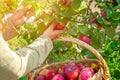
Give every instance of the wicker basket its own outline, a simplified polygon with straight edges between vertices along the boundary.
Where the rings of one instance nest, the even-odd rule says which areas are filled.
[[[98,51],[94,49],[94,48],[82,41],[78,39],[74,38],[64,37],[59,37],[61,38],[57,38],[56,41],[63,41],[72,42],[81,46],[87,49],[91,52],[92,52],[92,54],[96,56],[98,59],[86,59],[78,61],[73,61],[76,63],[82,63],[83,65],[87,62],[92,63],[97,63],[95,64],[99,65],[99,70],[95,73],[93,77],[88,80],[111,80],[111,79],[108,67],[105,61]],[[38,69],[39,70],[36,70],[34,75],[32,76],[31,80],[33,80],[38,76],[40,71],[45,68],[50,69],[59,69],[57,68],[61,67],[66,64],[70,62],[58,62],[60,63],[56,63],[50,64]]]

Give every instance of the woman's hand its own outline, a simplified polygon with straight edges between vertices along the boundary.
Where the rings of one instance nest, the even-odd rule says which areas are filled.
[[[17,26],[22,24],[29,18],[35,14],[35,11],[31,9],[32,7],[32,5],[25,5],[23,6],[22,6],[15,11],[13,13],[11,17],[9,17],[9,18],[14,26],[17,27]]]
[[[53,22],[49,25],[49,27],[44,31],[43,35],[47,35],[52,41],[57,38],[58,36],[59,35],[65,32],[65,29],[67,28],[63,27],[62,29],[55,29],[55,27],[59,25],[59,27],[63,26],[63,25],[59,25],[60,23],[57,22],[55,19]],[[64,26],[66,26],[65,24]]]
[[[18,25],[19,25],[23,24],[26,20],[35,14],[35,11],[30,8],[33,6],[29,5],[25,5],[23,6],[22,6],[18,9],[13,12],[12,14],[13,15],[7,18],[8,19],[4,19],[0,22],[3,24],[2,27],[1,31],[2,31],[4,39],[7,40],[8,40],[20,34],[18,30],[17,32],[17,29],[16,29]]]

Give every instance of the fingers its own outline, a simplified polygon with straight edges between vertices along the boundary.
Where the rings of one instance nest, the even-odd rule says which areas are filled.
[[[57,26],[58,22],[57,24],[56,21],[53,21],[50,25],[44,32],[43,34],[47,35],[52,41],[56,38],[57,38],[57,36],[65,32],[66,28],[63,28],[59,30],[55,30],[54,27]]]
[[[48,28],[53,29],[54,29],[54,27],[58,25],[58,22],[55,20],[54,19]]]
[[[35,12],[34,10],[31,10],[28,15],[27,13],[26,15],[19,18],[15,20],[12,20],[14,26],[16,26],[22,24],[32,16],[36,13]]]
[[[12,22],[14,26],[17,26],[24,23],[26,19],[27,21],[27,18],[25,17],[23,17],[17,20],[13,20]]]
[[[65,28],[61,30],[54,30],[54,33],[57,35],[61,34],[65,32],[66,28]]]
[[[65,27],[63,30],[54,30],[53,34],[54,34],[53,38],[50,40],[54,41],[59,35],[64,33],[66,29]]]
[[[11,17],[11,20],[15,20],[25,15],[27,11],[27,10],[31,9],[32,5],[26,5],[24,6],[23,6],[16,10]]]
[[[66,26],[66,22],[62,23],[60,23],[53,29],[57,30],[60,30],[65,28]]]
[[[26,12],[28,10],[32,8],[32,5],[25,5],[21,6],[20,8],[17,9],[20,10],[18,9],[22,10],[22,12]]]

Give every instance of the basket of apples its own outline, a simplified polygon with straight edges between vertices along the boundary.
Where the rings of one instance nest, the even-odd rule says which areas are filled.
[[[35,75],[34,75],[32,80],[111,80],[109,70],[107,65],[104,59],[97,50],[92,47],[88,44],[87,44],[84,42],[80,40],[75,38],[65,37],[61,37],[56,40],[58,41],[63,41],[72,42],[81,46],[89,50],[94,55],[98,58],[96,59],[85,59],[76,61],[64,62],[55,63],[44,66],[35,72]]]

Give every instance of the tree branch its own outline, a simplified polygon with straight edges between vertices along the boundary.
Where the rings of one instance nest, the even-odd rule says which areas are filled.
[[[89,10],[92,14],[93,18],[96,18],[92,11],[90,7],[90,5],[86,4]]]

